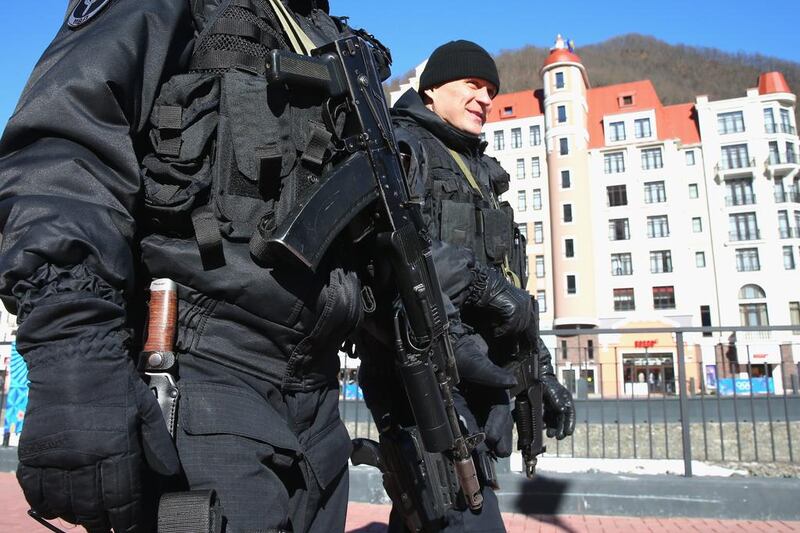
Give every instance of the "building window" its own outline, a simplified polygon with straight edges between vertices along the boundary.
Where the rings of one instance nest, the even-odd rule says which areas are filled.
[[[539,244],[543,243],[543,222],[534,222],[534,243]]]
[[[526,240],[527,240],[527,235],[528,225],[525,223],[520,223],[517,227],[522,237]]]
[[[527,200],[526,193],[523,189],[523,191],[518,191],[518,205],[517,207],[518,211],[525,211],[527,208]]]
[[[539,178],[541,175],[541,170],[539,157],[534,157],[531,159],[532,171],[532,177],[535,178]]]
[[[561,188],[564,189],[570,189],[571,187],[571,178],[570,171],[568,170],[562,170],[561,173]]]
[[[769,157],[768,160],[770,165],[777,165],[781,163],[781,159],[777,141],[769,141],[768,144]]]
[[[648,182],[644,184],[645,198],[645,202],[646,204],[666,202],[665,184],[664,181],[658,181],[656,182]]]
[[[539,313],[543,313],[547,311],[546,296],[546,292],[543,290],[537,290],[537,297],[538,309]]]
[[[795,151],[795,145],[790,142],[786,142],[786,162],[790,164],[797,164],[797,155]]]
[[[557,119],[558,123],[564,123],[567,121],[566,112],[566,106],[562,105],[558,105],[560,106],[557,106]]]
[[[545,260],[544,256],[535,256],[535,274],[537,278],[541,278],[545,277]]]
[[[743,272],[760,271],[760,264],[758,250],[757,248],[745,248],[735,250],[736,260],[736,267],[738,272]]]
[[[566,223],[572,222],[573,220],[572,205],[570,204],[563,204],[562,208],[563,214],[563,221]]]
[[[568,139],[566,138],[560,138],[559,141],[559,154],[562,155],[568,155],[569,153],[569,146]]]
[[[662,152],[661,148],[651,148],[641,150],[642,165],[642,169],[645,170],[663,168],[663,163]]]
[[[662,286],[660,287],[653,287],[653,301],[654,309],[674,309],[676,306],[675,301],[674,286]]]
[[[759,239],[760,233],[758,229],[756,215],[755,213],[738,213],[729,215],[729,236],[731,241],[755,240]]]
[[[776,133],[777,127],[775,120],[774,114],[772,108],[764,108],[763,113],[764,113],[765,133]]]
[[[672,267],[671,250],[663,250],[659,251],[650,251],[650,269],[651,273],[670,273],[673,269]]]
[[[698,184],[689,184],[689,198],[692,199],[697,199],[699,196]]]
[[[556,88],[559,89],[563,89],[565,86],[564,73],[562,72],[556,72],[555,74],[555,78]]]
[[[610,141],[614,142],[617,141],[623,141],[626,139],[625,126],[624,122],[613,122],[609,124],[610,136]]]
[[[541,144],[541,129],[539,125],[533,125],[535,126],[530,126],[529,131],[529,142],[531,146],[537,146]]]
[[[642,119],[637,119],[634,121],[635,131],[635,137],[638,139],[651,137],[652,133],[651,126],[649,118],[644,118]]]
[[[575,256],[574,247],[574,240],[570,238],[566,238],[564,242],[565,248],[565,257],[569,258],[573,258]]]
[[[712,327],[710,306],[703,305],[700,307],[701,323],[702,327]],[[713,336],[713,332],[709,331],[705,331],[701,334],[705,337],[709,337]]]
[[[627,217],[622,219],[613,219],[609,220],[609,240],[614,241],[630,239],[629,224]]]
[[[593,340],[589,339],[588,341],[587,339],[587,359],[594,359],[594,344]]]
[[[654,238],[669,237],[668,215],[660,215],[658,216],[653,216],[647,217],[647,238]]]
[[[513,106],[507,106],[503,108],[502,115],[505,117],[510,117],[514,115],[514,111]]]
[[[517,179],[524,179],[525,177],[525,163],[524,159],[517,159],[516,162],[516,175]]]
[[[795,134],[795,129],[791,123],[791,119],[789,110],[784,108],[780,108],[781,124],[781,132],[789,134]]]
[[[795,261],[793,252],[793,248],[790,246],[783,246],[783,262],[785,270],[795,270]]]
[[[693,166],[696,164],[695,153],[693,150],[687,150],[685,153],[685,162],[686,166]]]
[[[626,95],[620,95],[619,99],[618,100],[620,107],[625,107],[632,106],[634,103],[634,97],[631,93]]]
[[[627,196],[626,185],[617,185],[613,186],[607,186],[607,193],[608,203],[609,207],[619,206],[623,206],[627,205]]]
[[[512,148],[516,149],[522,147],[522,137],[521,128],[513,128],[511,131],[511,140]]]
[[[504,131],[494,131],[494,150],[504,150]]]
[[[534,189],[532,195],[532,208],[535,210],[541,210],[542,206],[542,202],[541,191],[540,189]]]
[[[718,129],[718,133],[721,134],[740,133],[745,131],[745,129],[742,110],[733,112],[720,113],[717,115]]]
[[[702,252],[697,252],[695,253],[696,265],[697,268],[705,268],[706,264],[705,253],[701,251]]]
[[[693,233],[702,233],[702,221],[701,217],[693,217],[692,220],[692,227]]]
[[[795,301],[789,303],[790,311],[790,321],[791,325],[800,325],[800,302]],[[793,334],[800,334],[800,331],[793,330]]]
[[[620,173],[626,172],[625,171],[624,152],[616,152],[604,154],[604,170],[605,174]]]
[[[619,253],[617,254],[611,254],[611,270],[612,276],[632,275],[632,258],[631,253]]]
[[[792,229],[789,224],[789,218],[787,210],[778,210],[779,235],[781,239],[785,239],[793,237],[795,233]]]
[[[743,179],[736,179],[726,180],[726,187],[727,191],[726,202],[727,206],[751,205],[755,203],[755,197],[753,191],[751,178],[747,178]]]
[[[576,276],[574,275],[568,275],[566,276],[567,288],[567,294],[576,294],[577,292],[576,280]]]
[[[765,326],[769,325],[766,302],[752,302],[739,303],[740,315],[740,324],[743,326]],[[740,300],[762,300],[767,298],[762,288],[757,285],[744,285],[740,290],[738,295]]]
[[[617,289],[613,289],[614,311],[624,311],[635,310],[634,289],[632,288],[621,288]]]
[[[748,168],[754,166],[756,162],[750,161],[747,143],[735,145],[725,146],[721,147],[721,160],[720,165],[723,170],[742,168]]]

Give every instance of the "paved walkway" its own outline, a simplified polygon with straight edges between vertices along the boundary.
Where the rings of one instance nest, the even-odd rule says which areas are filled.
[[[773,533],[800,532],[800,521],[759,521],[691,519],[636,518],[597,516],[527,516],[519,514],[504,513],[504,520],[509,533],[585,533],[606,533],[613,532],[636,533],[655,532],[662,533],[692,533],[696,532],[713,533]],[[12,473],[0,473],[0,533],[48,533],[45,528],[38,525],[26,515],[27,505]],[[347,533],[385,533],[389,514],[389,506],[355,503],[349,505],[346,529]],[[66,531],[78,533],[84,530],[62,522],[57,526]]]

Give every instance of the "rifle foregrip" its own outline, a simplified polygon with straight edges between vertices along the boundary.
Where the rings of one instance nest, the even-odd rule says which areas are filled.
[[[169,279],[164,278],[154,280],[150,287],[150,299],[147,336],[143,352],[172,352],[174,343],[177,321],[177,286],[175,282]]]

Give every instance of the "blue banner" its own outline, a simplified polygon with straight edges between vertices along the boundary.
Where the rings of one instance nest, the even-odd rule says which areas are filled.
[[[735,395],[750,395],[752,390],[752,394],[774,394],[775,391],[773,378],[761,377],[755,377],[751,378],[726,378],[718,379],[718,391],[721,396],[733,396],[735,386]]]
[[[26,408],[28,401],[28,374],[27,367],[21,355],[17,352],[15,342],[11,347],[10,374],[10,382],[6,401],[4,423],[4,435],[10,434],[10,442],[16,442],[22,430]]]
[[[344,399],[349,400],[363,400],[363,392],[359,386],[355,383],[347,383],[343,385],[344,393]]]

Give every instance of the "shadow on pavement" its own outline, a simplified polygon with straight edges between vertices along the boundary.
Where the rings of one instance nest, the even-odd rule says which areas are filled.
[[[556,515],[563,512],[562,503],[565,494],[569,488],[569,482],[562,480],[544,477],[540,475],[531,480],[526,479],[521,483],[519,492],[511,502],[511,512],[532,516],[538,515],[537,517],[540,521],[555,525],[564,531],[572,533],[574,529]]]

